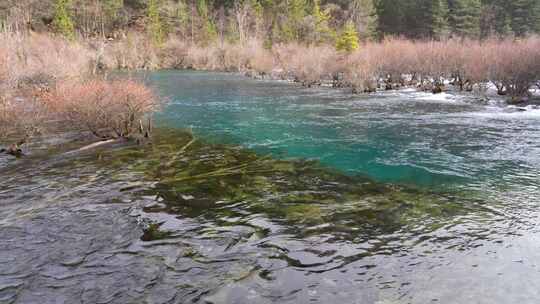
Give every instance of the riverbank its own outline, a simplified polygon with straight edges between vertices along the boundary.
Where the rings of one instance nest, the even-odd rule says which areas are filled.
[[[242,44],[216,43],[201,47],[170,38],[157,48],[140,35],[130,33],[123,39],[108,42],[103,48],[102,65],[118,69],[189,69],[213,71],[241,72],[252,76],[291,80],[310,86],[326,84],[334,87],[349,88],[356,93],[367,93],[379,90],[389,90],[406,87],[416,87],[422,90],[438,93],[450,85],[457,90],[484,94],[490,85],[494,87],[496,94],[507,97],[509,103],[519,103],[530,97],[529,89],[537,86],[540,78],[540,39],[533,37],[518,39],[491,39],[480,41],[459,39],[439,41],[415,41],[391,38],[378,42],[366,42],[361,44],[358,50],[349,52],[338,51],[331,45],[278,44],[266,49],[261,41],[253,39]],[[133,48],[135,44],[143,47]]]
[[[153,44],[146,36],[132,32],[118,40],[70,40],[46,34],[5,32],[1,35],[0,64],[0,84],[2,91],[0,98],[0,135],[7,139],[12,134],[20,134],[4,150],[17,155],[21,146],[33,135],[43,133],[48,121],[63,121],[73,129],[90,131],[100,140],[123,137],[138,140],[148,137],[151,130],[151,116],[163,103],[142,83],[129,80],[110,80],[107,76],[109,71],[126,69],[130,70],[185,69],[238,72],[257,78],[294,81],[307,87],[320,86],[349,89],[354,93],[363,93],[410,88],[436,93],[452,90],[470,92],[480,95],[500,95],[511,104],[530,105],[532,96],[531,90],[540,78],[540,39],[534,37],[518,40],[496,40],[478,41],[458,40],[436,41],[412,41],[397,39],[388,39],[381,42],[366,42],[356,51],[348,52],[336,51],[334,47],[325,45],[278,44],[267,50],[261,41],[253,39],[241,44],[217,43],[202,47],[171,39],[160,45]]]
[[[151,115],[160,108],[162,101],[157,98],[151,89],[140,82],[129,79],[112,80],[99,70],[93,53],[85,44],[60,38],[55,36],[4,32],[0,34],[0,141],[6,145],[2,152],[18,156],[22,154],[22,148],[32,137],[52,135],[58,132],[91,132],[97,140],[107,140],[117,138],[143,140],[149,137],[152,128]]]

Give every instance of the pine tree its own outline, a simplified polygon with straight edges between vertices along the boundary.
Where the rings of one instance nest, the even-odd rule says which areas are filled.
[[[449,23],[452,34],[459,37],[465,37],[478,38],[480,34],[480,22],[481,4],[480,0],[449,0]]]
[[[217,35],[217,31],[215,25],[212,21],[209,16],[209,9],[206,0],[197,0],[197,10],[200,20],[200,27],[201,25],[200,33],[201,35],[200,40],[204,43],[208,43],[216,39]]]
[[[508,2],[505,0],[483,0],[481,12],[481,37],[488,37],[493,35],[506,36],[512,33],[511,29],[510,24],[511,19],[509,15]]]
[[[320,43],[331,40],[335,35],[329,26],[329,22],[331,17],[328,11],[322,11],[318,0],[314,0],[312,16],[313,16],[315,23],[315,43]]]
[[[378,0],[375,5],[376,11],[378,16],[377,29],[378,33],[382,36],[387,35],[401,35],[405,33],[405,11],[406,5],[405,1],[385,0]]]
[[[374,2],[373,0],[352,0],[349,6],[349,10],[351,11],[351,17],[355,24],[360,36],[364,39],[369,39],[374,37],[376,33],[377,21],[377,15]]]
[[[308,6],[307,0],[289,0],[286,7],[287,13],[287,22],[282,26],[282,30],[285,40],[293,41],[294,40],[296,41],[301,40],[300,30],[300,26],[302,21],[306,15],[307,10]]]
[[[124,1],[122,0],[103,0],[103,4],[104,10],[108,18],[112,20],[114,20],[118,15],[119,10],[124,6]]]
[[[439,38],[445,35],[448,31],[448,25],[447,20],[448,12],[448,8],[446,0],[414,0],[416,1],[411,1],[409,6],[407,6],[406,17],[406,22],[408,30],[406,34],[408,37],[417,38],[430,38],[432,37]]]
[[[165,41],[166,35],[164,25],[161,20],[159,4],[158,0],[149,0],[148,7],[148,17],[149,23],[148,28],[153,41],[157,45],[161,45]]]
[[[190,19],[189,11],[189,7],[188,6],[184,0],[179,0],[179,1],[176,8],[175,16],[177,21],[178,27],[178,28],[184,37],[187,36],[186,34],[188,27]]]
[[[539,33],[540,33],[540,1],[536,1],[533,8],[533,28],[534,32]]]
[[[350,53],[358,49],[359,47],[359,43],[358,34],[352,21],[348,21],[345,26],[342,33],[338,39],[336,45],[336,49],[339,51],[344,51]]]
[[[524,36],[529,33],[533,32],[538,24],[538,0],[513,0],[508,4],[510,5],[511,23],[511,27],[516,36]]]
[[[55,11],[54,17],[53,24],[57,31],[64,36],[69,39],[75,39],[75,28],[69,10],[71,6],[71,0],[56,0]]]
[[[449,26],[448,21],[449,9],[447,0],[434,0],[433,13],[433,18],[432,35],[437,38],[442,38],[449,35]]]

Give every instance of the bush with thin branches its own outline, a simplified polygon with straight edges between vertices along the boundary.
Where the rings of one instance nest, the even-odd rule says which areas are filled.
[[[86,41],[72,41],[59,37],[29,33],[18,33],[2,32],[0,36],[0,138],[26,138],[37,133],[41,133],[50,122],[57,121],[70,122],[63,124],[84,131],[90,131],[100,138],[130,137],[138,131],[149,132],[149,122],[144,120],[158,108],[158,98],[143,84],[130,80],[107,81],[95,74],[98,69],[97,65],[106,64],[107,60],[102,48],[96,47],[94,42]]]
[[[53,91],[44,95],[43,100],[48,108],[61,119],[68,121],[77,128],[90,131],[96,136],[103,139],[118,138],[127,138],[139,133],[143,134],[149,131],[150,127],[147,121],[149,114],[158,109],[159,105],[157,96],[148,88],[142,84],[132,80],[115,80],[109,81],[95,79],[83,82],[63,82],[57,85]]]

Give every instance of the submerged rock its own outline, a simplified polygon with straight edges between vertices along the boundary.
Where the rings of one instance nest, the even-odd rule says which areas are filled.
[[[24,156],[24,154],[22,148],[17,144],[13,144],[9,146],[10,147],[0,149],[0,153],[3,153],[14,156],[18,158]]]
[[[444,89],[444,86],[442,85],[434,85],[432,89],[432,93],[434,94],[438,94],[443,93]]]

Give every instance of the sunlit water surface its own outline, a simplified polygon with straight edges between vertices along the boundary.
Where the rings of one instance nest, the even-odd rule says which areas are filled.
[[[38,158],[13,164],[12,160],[2,159],[0,194],[0,303],[426,303],[540,303],[540,185],[540,110],[519,111],[476,100],[472,96],[432,95],[411,90],[356,96],[337,90],[323,88],[307,89],[288,83],[253,80],[231,74],[168,71],[146,74],[146,79],[170,103],[158,117],[160,127],[189,128],[203,142],[238,146],[297,164],[276,163],[230,148],[187,147],[184,157],[175,157],[190,139],[170,136],[147,153],[139,153],[137,147],[115,153],[104,151],[77,156]],[[194,181],[190,169],[204,170],[213,163],[223,163],[228,169],[256,164],[255,175],[218,177]],[[149,222],[160,222],[165,235],[142,233]],[[300,159],[314,159],[324,168],[310,169]]]

